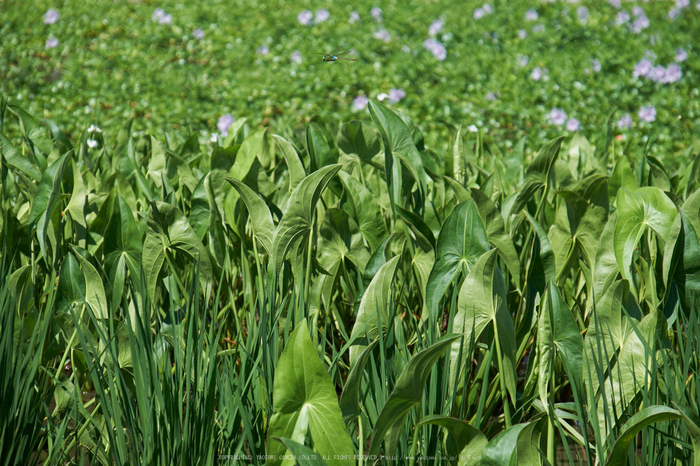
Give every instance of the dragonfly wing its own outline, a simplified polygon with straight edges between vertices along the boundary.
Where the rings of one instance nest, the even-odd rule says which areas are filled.
[[[343,48],[344,47],[339,47],[329,54],[327,54],[332,56],[334,55],[338,55],[342,53],[348,53],[346,52],[340,52]]]

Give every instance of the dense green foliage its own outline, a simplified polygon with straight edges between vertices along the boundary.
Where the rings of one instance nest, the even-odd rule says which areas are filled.
[[[130,120],[115,137],[103,132],[98,147],[76,146],[55,126],[11,105],[1,107],[2,125],[22,135],[18,142],[2,137],[1,242],[2,363],[0,456],[8,462],[78,463],[80,457],[102,464],[210,464],[234,458],[240,463],[281,464],[283,455],[296,455],[302,464],[343,464],[383,462],[445,464],[554,464],[557,451],[573,464],[634,464],[638,454],[644,464],[698,464],[700,387],[696,379],[700,341],[700,158],[690,150],[679,164],[667,166],[647,152],[621,149],[609,134],[607,146],[594,147],[582,136],[552,139],[535,153],[523,139],[510,150],[459,129],[439,154],[424,146],[422,135],[407,118],[372,100],[369,109],[372,127],[353,120],[333,132],[319,120],[307,128],[305,141],[289,140],[238,121],[220,146],[175,133],[166,139],[132,135]]]

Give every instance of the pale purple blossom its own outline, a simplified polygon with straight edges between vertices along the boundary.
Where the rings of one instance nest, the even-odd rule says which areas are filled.
[[[650,104],[650,105],[641,108],[638,113],[639,118],[643,121],[647,122],[651,122],[655,121],[656,117],[656,111],[654,106]]]
[[[52,8],[50,8],[44,15],[44,24],[53,24],[57,22],[60,16],[59,12],[56,10]]]
[[[306,26],[311,24],[313,20],[313,13],[308,10],[304,10],[298,14],[297,19],[301,25]]]
[[[635,78],[640,77],[647,77],[651,76],[654,71],[654,66],[650,59],[644,58],[637,63],[634,68],[633,75]]]
[[[516,57],[516,61],[518,65],[518,66],[523,67],[527,66],[527,65],[529,61],[529,57],[524,55],[519,55]]]
[[[199,28],[198,28],[193,31],[193,35],[196,39],[201,40],[205,37],[205,34],[203,30]]]
[[[609,4],[615,8],[620,8],[621,6],[621,0],[609,0]]]
[[[493,11],[492,7],[489,4],[485,3],[482,6],[482,8],[486,14],[491,14]]]
[[[46,40],[45,47],[47,49],[54,48],[58,46],[59,42],[52,34],[47,41]]]
[[[600,61],[597,59],[592,59],[591,62],[593,71],[596,73],[601,71],[602,66]]]
[[[353,11],[352,13],[351,11],[350,17],[348,21],[349,23],[353,24],[360,20],[360,16],[357,11]]]
[[[518,37],[521,39],[525,39],[527,37],[527,33],[526,30],[522,29],[518,31]]]
[[[430,38],[430,39],[425,40],[423,44],[426,49],[430,51],[437,60],[442,61],[446,59],[447,54],[446,49],[443,44],[435,39]]]
[[[679,8],[673,7],[675,8],[671,8],[668,13],[668,18],[672,20],[679,16],[681,11]]]
[[[660,83],[664,83],[665,80],[666,70],[662,65],[657,65],[649,76],[653,81]]]
[[[536,67],[532,71],[530,76],[532,80],[537,81],[544,80],[548,80],[548,71],[546,68]]]
[[[632,118],[629,113],[628,113],[623,116],[617,121],[617,127],[620,129],[629,129],[631,128],[633,123]]]
[[[473,132],[474,133],[478,132],[478,127],[477,129],[476,125],[472,124],[473,125],[469,125],[467,129],[468,129],[469,132]]]
[[[408,45],[403,45],[401,49],[403,53],[410,53],[411,51],[410,47],[406,46]]]
[[[572,117],[567,121],[566,125],[566,129],[571,132],[579,131],[580,127],[580,122],[576,119]]]
[[[696,4],[696,9],[699,10],[700,10],[700,2],[699,0]]]
[[[324,9],[319,9],[321,10],[317,10],[315,17],[315,23],[320,23],[325,21],[329,19],[330,18],[330,14],[328,10]]]
[[[430,25],[428,34],[432,37],[436,35],[441,31],[443,27],[443,22],[439,19],[435,19]]]
[[[527,11],[525,15],[525,19],[528,21],[534,21],[538,19],[538,12],[533,9],[531,9]]]
[[[617,13],[615,20],[615,24],[619,26],[628,23],[630,19],[630,14],[626,11],[622,11]]]
[[[161,8],[156,8],[152,15],[151,20],[160,24],[164,24],[169,25],[172,23],[172,15],[168,14]]]
[[[544,32],[545,28],[546,27],[542,24],[538,24],[533,27],[533,32],[536,33],[540,33]]]
[[[360,111],[365,109],[367,106],[369,101],[367,97],[363,95],[358,95],[353,101],[353,107],[356,111]]]
[[[560,126],[564,124],[567,120],[567,115],[564,111],[559,109],[555,107],[551,111],[549,117],[553,124]]]
[[[683,48],[679,48],[676,53],[675,57],[675,61],[680,63],[684,61],[689,57]]]
[[[689,6],[690,2],[689,0],[675,0],[675,4],[677,8],[681,9]]]
[[[376,39],[381,40],[386,43],[387,43],[391,42],[391,38],[392,39],[390,34],[386,29],[382,28],[374,33],[373,36]]]
[[[666,68],[663,83],[671,83],[679,81],[682,77],[682,71],[679,65],[675,63],[673,63]]]
[[[489,92],[485,97],[486,100],[493,101],[495,101],[499,98],[493,92]]]
[[[406,94],[402,88],[397,89],[393,88],[391,89],[390,89],[388,98],[390,103],[397,103],[405,97],[406,97]]]
[[[648,18],[645,16],[641,16],[636,19],[635,20],[632,25],[632,29],[634,33],[638,33],[645,29],[649,27],[650,23]]]
[[[262,45],[256,49],[256,53],[259,55],[265,55],[269,54],[269,49],[267,45]]]
[[[229,112],[218,119],[217,128],[224,138],[227,136],[228,130],[230,126],[234,123],[235,119]]]
[[[302,61],[302,55],[300,51],[299,50],[295,50],[292,54],[291,57],[291,61],[295,63],[301,63]]]
[[[98,145],[98,141],[97,140],[89,139],[87,140],[87,144],[89,148],[93,148],[97,146]]]
[[[589,16],[589,12],[587,8],[583,6],[581,6],[577,8],[577,15],[580,23],[584,25],[587,24]]]
[[[382,20],[382,12],[381,8],[375,7],[370,10],[370,12],[371,16],[377,21],[381,22]]]
[[[482,17],[486,15],[486,13],[483,8],[478,8],[474,10],[473,16],[474,20],[478,20],[482,18]]]
[[[635,6],[632,10],[632,14],[636,17],[645,16],[645,12],[642,6]]]

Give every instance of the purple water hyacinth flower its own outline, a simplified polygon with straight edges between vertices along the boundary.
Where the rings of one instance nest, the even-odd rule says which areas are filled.
[[[620,129],[629,129],[631,128],[633,123],[632,118],[629,113],[628,113],[623,116],[617,121],[617,127]]]
[[[485,99],[490,101],[494,101],[498,100],[498,98],[495,93],[491,92],[489,92],[485,97]]]
[[[666,70],[662,65],[659,65],[653,68],[655,69],[650,74],[648,77],[652,79],[654,81],[660,83],[664,83],[665,80]]]
[[[424,41],[424,47],[432,53],[434,57],[440,61],[444,61],[446,59],[447,53],[445,48],[443,44],[436,40],[431,38]]]
[[[371,16],[377,21],[381,22],[382,20],[382,12],[381,8],[375,7],[370,10],[370,12]]]
[[[488,4],[486,3],[482,5],[482,8],[486,14],[491,14],[493,11],[492,7]]]
[[[301,25],[306,26],[312,24],[313,18],[313,13],[308,10],[304,10],[298,14],[297,19]]]
[[[675,4],[677,8],[681,9],[689,6],[690,2],[689,0],[675,0]]]
[[[205,34],[203,30],[199,28],[198,28],[193,31],[193,35],[196,39],[201,40],[205,37]]]
[[[228,130],[230,126],[234,123],[235,119],[229,112],[218,119],[217,128],[224,138],[227,136]]]
[[[564,111],[559,109],[555,107],[551,111],[549,117],[553,124],[560,126],[564,124],[567,120],[567,115]]]
[[[392,39],[390,34],[386,29],[382,28],[374,33],[373,37],[386,43],[387,43],[391,42],[391,38]]]
[[[367,107],[369,100],[366,96],[362,95],[358,95],[353,101],[353,107],[356,111],[360,111],[365,109]]]
[[[647,77],[651,76],[654,71],[654,66],[652,62],[648,58],[644,58],[637,63],[634,68],[633,75],[635,78],[640,77]]]
[[[44,24],[53,24],[57,22],[60,17],[60,15],[58,11],[52,8],[50,8],[43,16],[44,20]]]
[[[256,49],[256,53],[259,55],[265,55],[269,54],[269,49],[267,45],[262,45]]]
[[[518,31],[518,36],[521,40],[526,38],[527,37],[527,33],[526,30],[522,29]]]
[[[540,81],[547,73],[547,69],[539,67],[535,67],[532,71],[530,76],[532,80],[536,81]]]
[[[621,6],[621,0],[609,0],[609,4],[615,8],[620,8]]]
[[[406,97],[406,94],[403,89],[399,88],[400,89],[391,88],[393,89],[390,89],[388,98],[390,103],[397,103],[405,97]]]
[[[328,10],[324,9],[319,9],[321,10],[317,10],[315,17],[315,23],[317,24],[325,21],[329,19],[330,18],[330,14]]]
[[[292,54],[291,57],[291,61],[295,63],[301,63],[302,61],[302,56],[299,50],[295,50]]]
[[[645,29],[649,27],[650,23],[648,18],[645,16],[640,16],[633,22],[632,29],[634,33],[638,33]]]
[[[169,25],[172,23],[172,15],[168,14],[161,8],[156,8],[152,15],[151,20],[160,24],[164,24]]]
[[[689,57],[683,48],[679,48],[676,53],[675,57],[675,61],[680,63],[684,61]]]
[[[679,81],[682,77],[682,71],[679,65],[674,63],[667,66],[664,78],[664,83],[673,83]]]
[[[636,17],[645,16],[645,12],[643,8],[640,6],[635,6],[632,10],[632,14]]]
[[[678,8],[675,7],[670,9],[668,13],[668,18],[672,20],[676,18],[680,15],[681,10]]]
[[[696,4],[696,9],[699,10],[700,10],[700,2],[699,0]]]
[[[525,19],[528,21],[534,21],[538,19],[538,12],[533,9],[531,9],[527,11],[525,15]]]
[[[540,33],[544,32],[545,28],[544,25],[540,24],[538,24],[533,27],[533,32],[536,33]]]
[[[484,8],[478,8],[474,10],[473,16],[474,20],[478,20],[482,18],[482,17],[486,15],[486,12],[482,9]]]
[[[656,117],[656,111],[654,106],[650,104],[650,105],[641,108],[638,113],[639,118],[643,121],[647,122],[651,122],[655,121]]]
[[[576,119],[572,117],[567,121],[566,125],[566,129],[571,132],[579,131],[580,127],[580,122]]]
[[[353,24],[360,20],[360,17],[357,11],[353,11],[352,13],[351,11],[350,17],[348,21],[351,24]]]
[[[54,48],[58,46],[59,42],[52,34],[47,41],[46,40],[45,47],[47,49]]]
[[[518,55],[516,58],[516,60],[517,64],[521,67],[526,67],[529,61],[529,57],[524,55]]]
[[[600,72],[602,68],[601,62],[597,59],[592,59],[591,62],[593,71],[597,73],[598,72]]]
[[[432,37],[436,35],[441,31],[443,27],[443,22],[439,19],[435,19],[431,24],[429,27],[428,35]]]
[[[584,25],[586,25],[588,21],[589,16],[589,12],[587,8],[583,6],[579,6],[576,10],[579,22]]]
[[[615,24],[619,26],[628,23],[630,19],[630,15],[627,11],[622,11],[617,13],[615,20]]]

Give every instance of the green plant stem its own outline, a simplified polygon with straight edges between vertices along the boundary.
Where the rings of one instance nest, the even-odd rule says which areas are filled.
[[[414,430],[413,441],[410,452],[410,459],[409,466],[413,466],[415,465],[415,461],[418,445],[418,439],[420,428],[420,427],[417,422]],[[419,407],[419,414],[420,412],[420,405]]]
[[[499,378],[499,382],[501,391],[501,396],[504,409],[504,413],[506,428],[510,428],[512,424],[510,409],[507,390],[505,386],[505,380],[503,376],[504,370],[503,359],[499,337],[497,329],[494,330],[496,350],[500,374]]]
[[[555,426],[553,414],[554,412],[554,394],[555,386],[553,368],[550,368],[550,387],[548,395],[549,401],[549,408],[548,412],[549,422],[547,437],[547,458],[550,464],[554,465],[556,460],[555,449]]]
[[[359,439],[358,443],[359,447],[359,459],[358,466],[363,466],[364,462],[363,455],[364,448],[363,431],[363,427],[362,420],[361,416],[358,416],[359,432]]]

